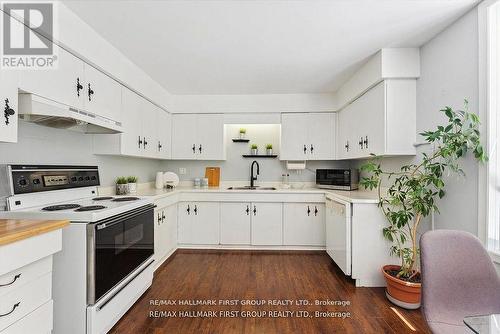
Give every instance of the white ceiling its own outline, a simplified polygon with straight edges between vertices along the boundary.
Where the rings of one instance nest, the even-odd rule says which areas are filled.
[[[479,0],[393,0],[225,1],[87,1],[65,1],[66,5],[172,94],[252,94],[319,93],[335,91],[360,64],[379,49],[385,47],[419,47],[476,4]]]

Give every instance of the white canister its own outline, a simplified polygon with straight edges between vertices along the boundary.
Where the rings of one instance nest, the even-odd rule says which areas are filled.
[[[164,183],[163,172],[157,172],[156,175],[155,188],[158,189],[162,189],[164,185]]]

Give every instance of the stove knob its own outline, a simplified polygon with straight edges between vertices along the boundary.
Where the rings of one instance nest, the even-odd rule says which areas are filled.
[[[33,179],[32,183],[33,181],[33,184],[37,185],[40,184],[40,179],[36,178],[37,179]]]
[[[96,176],[92,176],[91,179],[92,180],[96,180]]]
[[[89,181],[90,179],[89,175],[88,177],[87,175],[85,178],[86,181]]]
[[[83,177],[80,176],[78,179],[78,181],[83,181]]]
[[[27,186],[28,182],[26,179],[19,179],[18,184],[23,187],[26,186]]]
[[[78,181],[77,180],[77,177],[73,176],[72,178],[71,176],[71,181],[74,182]]]

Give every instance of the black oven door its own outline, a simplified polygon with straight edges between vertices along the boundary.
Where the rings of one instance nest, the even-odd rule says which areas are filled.
[[[88,226],[88,299],[88,304],[93,305],[104,295],[153,255],[154,251],[154,205],[151,204],[111,217]]]

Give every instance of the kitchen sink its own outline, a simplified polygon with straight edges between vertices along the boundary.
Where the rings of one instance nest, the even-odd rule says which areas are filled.
[[[277,188],[273,187],[265,187],[253,186],[255,187],[247,186],[243,186],[241,187],[230,187],[226,189],[231,190],[277,190]]]

